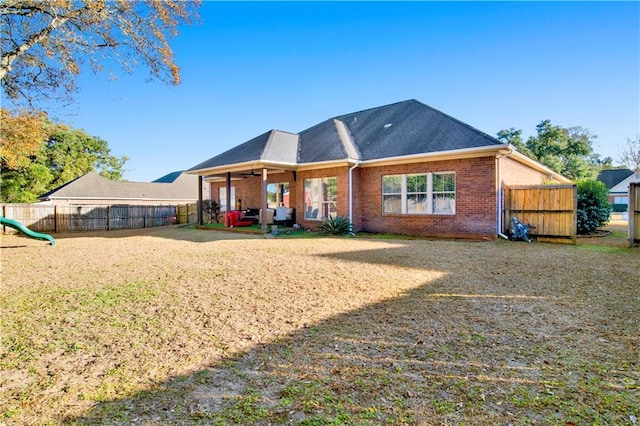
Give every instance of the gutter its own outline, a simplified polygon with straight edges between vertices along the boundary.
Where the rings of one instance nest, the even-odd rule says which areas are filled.
[[[353,170],[359,166],[361,162],[356,161],[353,166],[349,168],[348,175],[348,200],[349,206],[348,208],[349,212],[349,222],[353,225]],[[353,232],[353,228],[351,231]]]
[[[508,236],[502,232],[503,222],[502,214],[503,204],[503,188],[501,174],[501,159],[510,156],[514,151],[514,147],[510,145],[508,147],[508,151],[503,151],[499,152],[496,156],[496,180],[498,188],[497,189],[497,235],[502,238],[508,240]]]

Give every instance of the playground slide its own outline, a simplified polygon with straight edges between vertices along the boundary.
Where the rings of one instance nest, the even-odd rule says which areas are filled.
[[[19,231],[32,238],[46,240],[48,240],[52,246],[55,245],[55,240],[51,235],[35,232],[26,227],[19,222],[2,217],[0,217],[0,224],[4,226],[8,226],[13,228]]]

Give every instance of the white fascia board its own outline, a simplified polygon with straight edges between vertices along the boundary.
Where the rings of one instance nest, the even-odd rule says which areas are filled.
[[[347,158],[346,159],[326,161],[319,162],[307,163],[299,164],[297,171],[306,171],[310,170],[323,169],[337,167],[350,167],[354,165],[354,164],[358,164],[358,160]]]
[[[483,146],[485,147],[469,148],[456,150],[442,151],[431,153],[425,153],[394,157],[362,161],[360,163],[360,167],[373,167],[387,165],[392,165],[412,163],[432,161],[453,160],[457,159],[483,157],[488,156],[495,155],[499,153],[508,154],[509,151],[504,147],[498,146]]]
[[[264,168],[269,169],[277,169],[296,170],[298,164],[294,163],[258,160],[249,162],[231,164],[229,165],[223,165],[209,168],[194,170],[187,173],[194,174],[202,176],[231,173],[236,172],[245,172],[248,170],[252,169],[256,172]]]
[[[633,182],[640,182],[640,173],[637,172],[629,176],[614,186],[608,191],[611,193],[628,193],[629,186]]]

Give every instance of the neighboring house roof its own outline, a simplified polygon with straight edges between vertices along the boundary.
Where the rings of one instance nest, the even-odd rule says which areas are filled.
[[[197,199],[197,177],[180,172],[171,173],[151,183],[141,182],[114,181],[103,177],[94,172],[91,172],[37,197],[42,200],[87,200],[91,199],[102,200],[149,200],[180,201]]]
[[[300,165],[340,160],[367,161],[415,155],[486,147],[507,148],[508,145],[458,120],[415,100],[409,100],[392,104],[343,115],[328,119],[297,134],[273,130],[267,132],[191,168],[188,173],[223,166],[256,162],[290,163]]]
[[[609,193],[612,195],[624,195],[628,194],[629,190],[630,183],[635,182],[640,182],[640,172],[632,172],[632,174],[628,176],[624,179],[609,189]]]
[[[175,171],[161,177],[151,182],[158,183],[173,183],[176,179],[182,175],[184,171]]]
[[[617,185],[630,176],[634,174],[633,170],[627,169],[606,169],[608,170],[603,170],[597,175],[597,180],[605,184],[606,188],[610,190]]]

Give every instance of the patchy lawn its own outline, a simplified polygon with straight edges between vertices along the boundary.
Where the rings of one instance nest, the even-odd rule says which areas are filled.
[[[637,424],[640,416],[639,285],[640,251],[605,242],[608,237],[581,240],[577,246],[499,241],[480,242],[335,238],[266,239],[262,236],[173,227],[57,236],[57,245],[11,235],[2,235],[2,263],[0,385],[0,424],[306,424]]]

